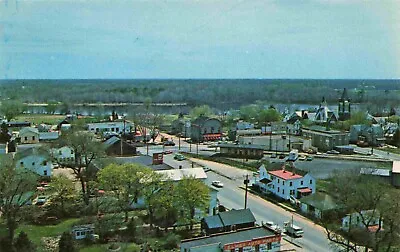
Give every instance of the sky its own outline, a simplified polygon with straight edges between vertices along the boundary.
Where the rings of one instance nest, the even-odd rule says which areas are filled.
[[[373,1],[333,0],[329,1],[315,0],[283,0],[279,1],[257,0],[183,0],[167,1],[145,0],[139,1],[101,0],[85,1],[81,0],[67,1],[52,0],[42,1],[0,0],[0,79],[98,79],[197,78],[278,78],[347,79],[400,79],[400,1],[377,0]]]

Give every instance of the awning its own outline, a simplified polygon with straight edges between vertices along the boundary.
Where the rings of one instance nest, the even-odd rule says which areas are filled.
[[[299,191],[297,192],[304,193],[310,193],[313,191],[309,188],[302,188],[297,190]]]
[[[222,135],[223,134],[219,133],[217,134],[205,134],[203,135],[203,139],[207,141],[212,140],[220,140]]]
[[[271,182],[273,182],[267,178],[264,178],[259,181],[262,183],[267,184]]]

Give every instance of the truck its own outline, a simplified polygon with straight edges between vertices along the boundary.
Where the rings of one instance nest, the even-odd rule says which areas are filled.
[[[292,223],[294,222],[285,222],[284,224],[285,232],[290,235],[294,237],[302,237],[304,232],[302,228],[297,226]]]
[[[290,151],[289,155],[287,159],[287,161],[296,161],[298,158],[298,151],[297,149],[295,150]]]

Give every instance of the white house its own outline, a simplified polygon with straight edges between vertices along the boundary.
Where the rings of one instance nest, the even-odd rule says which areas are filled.
[[[316,192],[316,180],[308,173],[304,176],[299,174],[295,172],[295,169],[293,169],[294,172],[287,170],[283,169],[271,171],[267,171],[263,164],[259,169],[259,179],[257,183],[264,191],[268,191],[286,200],[289,200],[291,195],[296,198],[300,198],[307,195],[312,194]]]
[[[19,135],[21,144],[27,144],[38,143],[39,141],[39,131],[37,128],[29,127],[24,127],[26,128],[22,128],[19,132]]]
[[[73,162],[75,158],[75,154],[72,148],[71,148],[67,146],[62,146],[64,147],[51,149],[51,154],[54,159],[61,163],[64,162]]]
[[[123,133],[123,132],[127,133],[131,132],[132,123],[125,121],[116,121],[114,122],[113,122],[92,123],[88,124],[88,131],[94,133],[98,133],[107,132],[111,133],[113,132],[119,134]]]
[[[341,229],[347,231],[350,229],[354,228],[365,229],[367,228],[369,232],[375,232],[379,230],[379,229],[383,229],[383,221],[379,212],[375,210],[376,211],[370,210],[363,210],[363,211],[350,214],[348,214],[344,217],[342,219],[342,224]]]
[[[77,240],[86,239],[84,238],[90,237],[90,239],[93,234],[94,236],[95,226],[94,224],[86,224],[88,225],[84,225],[74,226],[72,229],[72,233],[73,237]]]
[[[42,176],[51,176],[53,166],[50,158],[47,152],[41,150],[36,148],[30,148],[23,151],[16,153],[15,157],[14,157],[16,161],[16,168],[22,168],[31,170]]]

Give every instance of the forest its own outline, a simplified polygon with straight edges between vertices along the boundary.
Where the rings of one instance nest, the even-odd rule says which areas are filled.
[[[343,88],[347,88],[349,96],[353,103],[372,103],[378,106],[382,105],[392,107],[400,103],[400,80],[338,80],[298,79],[294,80],[274,79],[199,79],[192,80],[178,79],[162,80],[164,79],[128,80],[119,79],[115,80],[0,80],[0,90],[1,100],[8,99],[21,101],[25,103],[61,103],[76,104],[99,103],[143,103],[150,100],[154,103],[185,103],[190,106],[194,106],[206,104],[214,108],[238,108],[243,105],[252,104],[257,101],[261,101],[267,104],[279,103],[290,104],[318,104],[324,96],[328,103],[335,104],[341,95]]]

